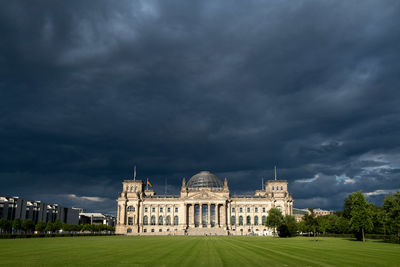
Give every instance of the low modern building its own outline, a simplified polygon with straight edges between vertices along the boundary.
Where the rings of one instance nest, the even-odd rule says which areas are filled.
[[[145,183],[141,180],[123,180],[123,191],[119,194],[118,203],[116,233],[122,234],[147,235],[247,235],[272,235],[272,230],[264,226],[268,211],[272,208],[279,208],[284,215],[293,215],[293,197],[288,191],[287,180],[270,180],[265,183],[265,190],[256,190],[254,195],[238,196],[230,195],[227,177],[223,182],[215,175],[207,171],[203,171],[191,177],[189,181],[183,180],[180,195],[176,196],[157,196],[153,190],[145,189]]]
[[[62,223],[73,224],[79,224],[79,211],[78,209],[62,207],[57,204],[49,204],[38,201],[31,201],[25,200],[19,197],[14,197],[0,196],[0,218],[8,219],[9,220],[13,220],[18,218],[22,220],[29,219],[33,220],[35,224],[40,221],[49,222],[53,222],[58,218]]]
[[[89,224],[102,225],[115,226],[116,220],[115,216],[102,214],[100,213],[80,213],[79,216],[79,223],[82,224]]]
[[[303,209],[293,208],[293,214],[298,222],[302,220],[304,215],[306,214],[310,214],[310,211],[307,209]],[[314,208],[314,213],[316,217],[321,216],[332,214],[335,212],[333,211],[323,210],[319,208],[315,209]]]
[[[293,215],[295,218],[297,222],[303,221],[302,220],[304,215],[306,214],[310,214],[309,210],[307,209],[303,209],[293,208]]]

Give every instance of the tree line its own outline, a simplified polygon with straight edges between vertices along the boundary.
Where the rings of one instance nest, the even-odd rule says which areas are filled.
[[[269,211],[265,225],[274,229],[274,233],[282,237],[289,237],[301,233],[311,235],[315,237],[319,234],[353,234],[359,240],[365,241],[365,233],[375,234],[390,235],[395,236],[398,241],[400,241],[400,192],[395,193],[385,197],[383,206],[378,206],[368,202],[362,192],[358,191],[351,194],[345,199],[343,209],[332,214],[321,216],[316,216],[313,209],[309,208],[309,213],[305,214],[300,222],[296,222],[295,217],[289,215],[283,216],[280,210],[274,208]]]
[[[72,233],[87,232],[95,233],[100,232],[115,232],[115,227],[101,224],[102,225],[81,224],[77,225],[62,223],[58,219],[53,222],[47,222],[40,221],[36,224],[30,219],[22,220],[17,218],[13,220],[0,219],[0,233],[5,234],[32,234],[36,231],[39,233],[59,233],[60,231]]]

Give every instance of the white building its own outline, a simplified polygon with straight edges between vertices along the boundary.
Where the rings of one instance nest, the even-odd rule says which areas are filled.
[[[116,232],[120,234],[161,235],[242,235],[267,235],[272,233],[264,224],[270,208],[279,208],[284,215],[293,215],[293,201],[292,196],[288,191],[286,180],[270,180],[266,182],[264,190],[256,190],[253,196],[231,196],[229,191],[227,177],[223,182],[215,175],[207,171],[203,171],[190,178],[187,184],[183,178],[180,196],[156,196],[153,190],[146,190],[143,180],[123,180],[123,190],[117,199],[118,204]]]

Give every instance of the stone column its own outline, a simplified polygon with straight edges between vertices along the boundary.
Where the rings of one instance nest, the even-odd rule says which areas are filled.
[[[222,223],[221,218],[221,206],[222,205],[218,204],[218,209],[217,207],[218,213],[218,225],[220,228]]]
[[[184,218],[183,223],[184,221],[184,227],[186,228],[188,223],[187,222],[187,216],[188,218],[187,213],[188,215],[187,209],[188,207],[185,203],[184,206]]]
[[[156,207],[157,211],[156,209],[156,225],[159,225],[159,208],[160,208],[158,204]]]
[[[202,227],[203,223],[202,225],[202,204],[199,204],[199,227]]]
[[[225,202],[222,206],[223,210],[222,214],[223,212],[223,226],[226,230],[226,225],[227,227],[226,222],[226,216],[227,218],[226,213],[226,204]]]
[[[120,206],[118,202],[117,213],[117,223],[119,226],[120,222]]]
[[[195,217],[194,210],[194,204],[191,204],[189,208],[189,217],[190,223],[189,221],[190,227],[194,227],[194,221]]]
[[[208,203],[208,219],[207,226],[210,227],[211,227],[211,205],[212,204]]]
[[[126,217],[125,215],[126,211],[126,207],[125,202],[121,207],[122,211],[121,209],[121,218],[120,218],[123,225],[126,225],[126,220],[125,216]]]
[[[151,219],[153,215],[154,215],[152,211],[153,207],[153,205],[152,205],[148,208],[150,209],[149,218],[149,225],[151,225]]]
[[[139,222],[139,226],[140,232],[143,231],[143,225],[144,209],[144,205],[143,201],[138,202],[140,203],[140,211],[138,217]]]
[[[228,202],[228,208],[227,206],[228,210],[228,226],[230,230],[231,228],[231,216],[232,218],[231,211],[231,204],[232,203]]]

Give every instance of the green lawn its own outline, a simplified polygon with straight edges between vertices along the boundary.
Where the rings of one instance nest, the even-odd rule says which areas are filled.
[[[169,237],[158,237],[152,236],[142,237],[109,236],[105,237],[68,237],[21,239],[0,239],[0,266],[133,266],[201,266],[345,266],[353,266],[357,265],[366,266],[400,266],[400,245],[369,240],[365,243],[345,239],[333,238],[320,238],[316,243],[310,238],[292,238],[288,239],[280,238],[250,237],[187,237],[183,236]]]

